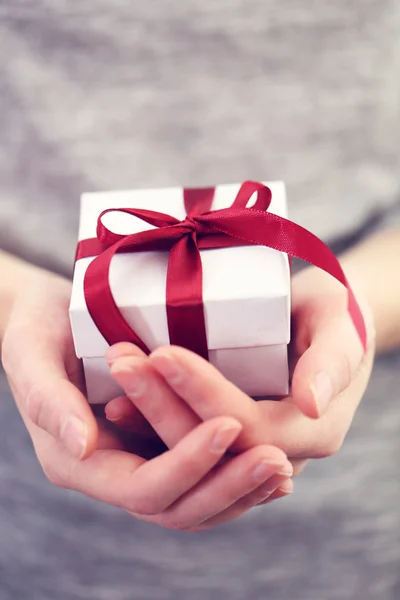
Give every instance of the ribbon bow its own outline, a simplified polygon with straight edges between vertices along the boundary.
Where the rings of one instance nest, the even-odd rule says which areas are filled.
[[[97,238],[82,240],[78,245],[76,259],[95,256],[85,272],[84,291],[88,310],[96,326],[110,345],[123,341],[132,342],[148,354],[149,349],[123,318],[114,300],[109,283],[109,271],[111,262],[116,253],[140,252],[154,250],[170,252],[168,266],[166,290],[166,305],[170,343],[189,349],[208,359],[208,351],[202,294],[202,267],[199,249],[223,248],[238,246],[258,245],[272,248],[315,265],[330,274],[346,287],[348,294],[348,311],[364,349],[367,344],[367,335],[363,316],[352,290],[336,257],[321,240],[301,226],[267,211],[271,201],[271,190],[260,183],[246,181],[241,187],[230,208],[210,212],[214,192],[213,188],[183,191],[187,215],[183,222],[169,215],[154,211],[127,208],[107,209],[100,214],[97,225]],[[156,228],[150,230],[126,235],[115,234],[102,223],[102,218],[107,212],[122,212],[135,216]],[[246,206],[255,192],[257,196],[255,204],[250,207]]]

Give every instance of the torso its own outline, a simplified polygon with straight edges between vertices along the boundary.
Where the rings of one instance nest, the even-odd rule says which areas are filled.
[[[68,269],[72,263],[77,226],[79,196],[83,191],[150,186],[214,184],[248,179],[284,179],[288,185],[290,216],[325,238],[355,227],[372,209],[394,202],[399,192],[399,121],[398,74],[400,70],[400,5],[389,0],[358,2],[320,0],[283,3],[278,0],[215,3],[196,0],[150,3],[60,3],[42,0],[31,9],[5,8],[0,46],[5,75],[2,79],[2,202],[0,218],[2,245],[41,262],[48,260],[55,268]]]

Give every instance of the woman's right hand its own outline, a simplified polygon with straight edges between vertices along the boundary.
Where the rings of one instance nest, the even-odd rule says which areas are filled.
[[[190,530],[203,529],[231,519],[264,500],[288,479],[278,472],[291,472],[292,468],[284,453],[276,447],[265,445],[256,446],[220,464],[225,453],[240,433],[242,427],[238,420],[229,416],[219,416],[203,422],[193,413],[193,427],[166,451],[156,436],[148,438],[135,436],[135,451],[104,418],[96,418],[86,400],[80,361],[75,356],[68,315],[68,307],[71,289],[71,283],[52,274],[35,271],[26,279],[26,291],[18,293],[6,325],[2,348],[2,362],[20,413],[31,437],[37,456],[48,479],[55,485],[79,491],[93,498],[122,508],[140,518],[169,528]],[[180,415],[166,413],[163,417],[175,427]]]

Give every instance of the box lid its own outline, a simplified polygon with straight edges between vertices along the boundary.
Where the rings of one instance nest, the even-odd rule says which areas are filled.
[[[209,349],[263,346],[288,343],[290,336],[290,269],[287,255],[269,248],[255,246],[205,250],[201,251],[203,270],[203,296],[207,336]],[[110,285],[115,300],[125,319],[150,349],[169,343],[165,298],[168,252],[152,252],[115,255],[110,268]],[[147,209],[167,213],[179,219],[185,218],[182,188],[168,188],[83,194],[81,201],[79,240],[95,237],[98,216],[104,209],[130,207]],[[77,357],[103,357],[109,345],[97,329],[87,310],[83,289],[84,274],[92,258],[84,258],[76,262],[70,308],[70,317]],[[104,215],[104,223],[115,233],[127,234],[153,227],[125,213],[112,212]],[[287,214],[285,186],[282,182],[266,182],[272,192],[271,212],[286,218]],[[212,208],[216,210],[230,206],[240,186],[230,184],[217,186]]]

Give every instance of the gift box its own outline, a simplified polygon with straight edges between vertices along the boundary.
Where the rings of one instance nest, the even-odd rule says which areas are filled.
[[[239,233],[234,244],[229,247],[222,220],[232,218],[234,223],[241,223],[242,215],[253,206],[252,217],[260,212],[256,189],[245,208],[243,203],[234,214],[232,204],[242,191],[241,185],[221,185],[212,190],[194,191],[201,197],[210,199],[212,216],[221,214],[217,234],[209,235],[210,216],[202,221],[187,217],[184,189],[176,188],[94,193],[84,194],[81,199],[79,235],[79,249],[75,267],[70,308],[70,318],[76,353],[83,361],[88,399],[92,403],[105,403],[122,392],[113,380],[104,357],[109,344],[123,339],[123,328],[119,338],[111,341],[97,321],[90,303],[95,295],[96,314],[100,314],[104,328],[113,331],[113,313],[110,304],[115,303],[121,318],[143,343],[143,347],[149,351],[171,342],[171,319],[175,318],[175,329],[183,328],[183,339],[188,339],[189,348],[192,340],[192,321],[198,318],[179,304],[179,293],[184,294],[184,282],[191,284],[192,272],[185,261],[176,257],[182,249],[160,240],[157,249],[145,242],[138,248],[132,246],[140,239],[139,232],[149,232],[162,226],[167,233],[177,230],[182,238],[186,234],[184,229],[197,226],[198,232],[189,231],[186,252],[193,252],[193,245],[200,239],[199,248],[202,272],[201,283],[201,307],[205,330],[207,358],[232,382],[252,397],[282,396],[288,393],[287,347],[290,337],[290,268],[287,254],[272,248],[241,241]],[[271,214],[287,217],[286,191],[283,182],[264,183],[272,195],[266,206]],[[182,282],[175,285],[175,311],[167,306],[172,252],[181,264],[175,274]],[[104,259],[120,240],[133,240],[109,260],[109,271],[103,267],[96,271],[93,262],[104,253]],[[103,292],[96,290],[98,277],[103,279]],[[148,210],[162,216],[156,218]],[[99,222],[104,229],[99,234]],[[127,213],[122,209],[135,209]]]

